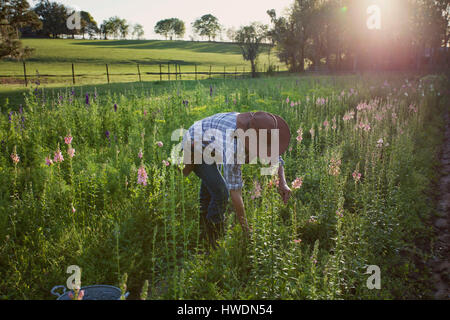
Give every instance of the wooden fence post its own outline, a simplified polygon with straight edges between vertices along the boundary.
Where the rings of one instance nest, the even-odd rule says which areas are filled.
[[[237,78],[237,67],[235,67],[235,81]]]
[[[25,61],[23,61],[24,77],[25,85],[26,87],[28,83],[27,78],[26,69],[26,65]]]
[[[162,81],[162,66],[163,65],[159,64],[160,74],[160,81]]]
[[[182,74],[181,69],[181,65],[178,65],[179,70],[180,80],[182,80]]]
[[[110,80],[109,71],[108,64],[106,64],[107,79],[109,85],[110,82]]]
[[[168,81],[170,81],[170,63],[168,63]]]
[[[211,79],[211,71],[212,67],[210,64],[209,75],[209,79]]]
[[[138,72],[139,78],[140,83],[141,81],[141,76],[140,67],[138,63],[137,65]]]
[[[177,64],[173,65],[175,66],[175,70],[176,82],[178,79],[178,65]]]
[[[74,65],[72,62],[72,77],[73,83],[75,86],[75,74],[74,69]]]
[[[195,80],[197,80],[197,65],[195,65]]]

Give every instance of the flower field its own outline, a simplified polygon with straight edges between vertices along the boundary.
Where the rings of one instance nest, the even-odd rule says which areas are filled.
[[[428,298],[430,271],[424,266],[431,253],[433,230],[428,223],[435,211],[432,183],[436,177],[437,155],[442,142],[443,113],[448,109],[448,81],[441,76],[391,75],[282,77],[251,80],[217,80],[193,82],[178,82],[114,92],[66,88],[57,94],[36,86],[27,94],[25,105],[1,105],[0,129],[0,299],[52,299],[50,288],[67,283],[67,266],[76,265],[82,269],[81,285],[106,284],[119,286],[124,274],[128,276],[126,285],[132,299],[138,299],[147,279],[149,299],[395,299]],[[292,135],[289,151],[284,155],[286,178],[293,192],[288,204],[284,205],[277,191],[275,178],[259,175],[260,165],[243,165],[245,209],[252,230],[251,239],[247,241],[230,207],[225,234],[218,249],[207,253],[200,233],[198,196],[200,180],[193,174],[185,178],[174,163],[170,150],[182,140],[172,141],[172,131],[181,128],[187,129],[195,121],[216,113],[232,111],[245,112],[260,110],[276,113],[288,122]],[[368,289],[366,269],[373,265],[380,266],[381,289]]]

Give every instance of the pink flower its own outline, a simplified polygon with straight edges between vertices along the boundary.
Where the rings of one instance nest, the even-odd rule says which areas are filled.
[[[251,199],[253,200],[257,198],[261,197],[261,193],[262,189],[261,186],[258,181],[255,181],[254,185],[254,189],[252,193]]]
[[[20,158],[16,153],[12,153],[14,154],[11,154],[11,158],[14,164],[17,165],[17,164],[20,160]]]
[[[171,163],[165,160],[162,161],[162,162],[164,166],[168,167],[170,164]]]
[[[49,158],[51,157],[46,157],[46,164],[47,166],[51,166],[53,163],[53,161]]]
[[[275,177],[273,178],[269,181],[268,186],[270,188],[274,186],[275,184],[277,188],[279,185],[279,179],[276,177]]]
[[[138,170],[138,184],[141,184],[145,186],[147,185],[147,173],[144,166],[142,164],[141,166]]]
[[[321,105],[325,105],[326,102],[328,102],[328,97],[327,99],[323,98],[318,98],[316,102],[316,104]]]
[[[329,170],[329,174],[335,176],[339,175],[340,173],[340,169],[341,161],[340,159],[332,158],[330,159]]]
[[[326,129],[327,127],[328,129],[329,123],[326,119],[323,123],[323,125]]]
[[[72,205],[72,213],[75,213],[76,211],[76,210]]]
[[[301,177],[297,178],[295,178],[297,179],[292,182],[292,187],[293,189],[297,189],[301,188],[303,181]]]
[[[159,141],[156,143],[158,147],[163,147],[163,142]]]
[[[72,158],[73,158],[75,153],[75,149],[73,148],[69,148],[67,151],[67,152],[71,159]]]
[[[66,144],[71,144],[73,137],[70,135],[66,136],[64,139]]]
[[[64,160],[64,159],[60,150],[59,150],[55,152],[54,155],[54,160],[52,160],[56,163],[65,161]]]
[[[383,145],[383,141],[384,143],[383,138],[380,138],[377,142],[377,147],[382,147]]]
[[[288,96],[286,99],[286,103],[288,104],[290,100]]]
[[[359,173],[356,169],[352,174],[353,178],[356,184],[357,183],[359,182],[361,177],[361,173]]]
[[[355,112],[353,111],[349,111],[351,112],[348,112],[344,115],[343,120],[346,121],[350,120],[354,118]]]
[[[291,102],[290,106],[293,107],[295,106],[295,103],[293,102]]]
[[[365,131],[370,131],[371,127],[369,123],[365,123],[361,122],[360,123],[358,126],[359,128],[364,130]]]
[[[300,239],[296,239],[292,241],[295,242],[293,243],[299,244],[303,241]]]
[[[147,110],[144,110],[144,116],[147,116]]]
[[[342,218],[343,216],[343,209],[340,209],[336,211],[336,214],[337,216]]]
[[[297,131],[298,135],[296,139],[298,139],[296,140],[300,143],[302,142],[302,138],[303,132],[302,128],[299,128]]]
[[[415,107],[412,103],[409,107],[409,109],[415,113],[417,113],[418,109],[419,108]]]
[[[143,153],[141,149],[139,153],[138,152],[138,156],[141,160],[143,157]]]

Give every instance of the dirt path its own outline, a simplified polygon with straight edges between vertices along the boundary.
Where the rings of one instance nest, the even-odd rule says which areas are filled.
[[[449,286],[450,282],[450,265],[449,261],[450,253],[450,236],[449,232],[450,216],[450,111],[447,111],[445,118],[446,122],[445,137],[444,143],[441,156],[441,175],[439,183],[438,212],[437,216],[433,219],[433,224],[437,234],[437,240],[434,246],[434,256],[435,256],[431,262],[431,266],[433,271],[433,280],[435,288],[434,294],[434,298],[439,299],[450,299],[450,290]]]

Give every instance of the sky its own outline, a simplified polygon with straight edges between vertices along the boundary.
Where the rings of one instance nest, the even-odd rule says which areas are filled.
[[[127,20],[131,24],[139,23],[143,25],[145,32],[145,38],[150,39],[160,39],[163,38],[153,32],[155,24],[160,20],[167,18],[178,18],[184,21],[186,26],[186,32],[185,39],[189,39],[192,34],[191,23],[204,14],[211,14],[217,17],[222,25],[226,28],[235,27],[236,29],[251,22],[256,21],[264,23],[269,23],[270,19],[265,11],[274,8],[279,16],[284,10],[292,4],[295,0],[56,0],[58,2],[70,7],[90,12],[100,26],[103,20],[116,15]],[[32,1],[33,5],[38,1]],[[227,39],[225,33],[223,38]]]

